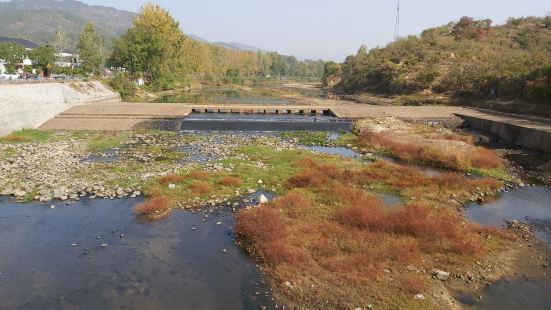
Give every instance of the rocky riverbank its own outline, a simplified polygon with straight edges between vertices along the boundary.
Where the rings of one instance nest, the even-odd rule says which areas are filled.
[[[247,145],[262,145],[279,149],[294,148],[297,144],[267,135],[248,136],[233,134],[200,135],[190,134],[179,134],[168,132],[148,132],[127,134],[56,132],[51,135],[47,141],[43,142],[0,144],[0,173],[3,177],[0,181],[1,195],[14,197],[20,200],[37,200],[45,202],[56,199],[63,201],[87,196],[91,198],[118,198],[141,195],[144,184],[155,178],[200,168],[210,172],[219,171],[232,172],[232,167],[216,163],[230,156],[244,157],[234,153],[236,147]],[[100,143],[105,140],[106,145],[94,150],[95,143]],[[112,144],[111,139],[117,142]]]

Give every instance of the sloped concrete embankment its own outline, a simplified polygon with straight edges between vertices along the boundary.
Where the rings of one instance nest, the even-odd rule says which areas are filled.
[[[118,100],[120,96],[99,82],[95,81],[93,82],[63,83],[9,84],[0,85],[0,136],[2,136],[21,129],[29,129],[38,127],[48,120],[71,107],[79,104],[110,100]]]
[[[529,149],[551,153],[551,123],[538,121],[507,117],[502,117],[489,114],[484,114],[478,113],[482,115],[475,114],[473,115],[458,115],[465,120],[467,126],[473,129],[493,135],[496,138],[509,144]]]

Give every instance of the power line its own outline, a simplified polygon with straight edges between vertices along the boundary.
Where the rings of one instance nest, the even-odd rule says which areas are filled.
[[[396,23],[395,26],[395,40],[398,40],[400,35],[400,0],[398,0],[397,3]]]

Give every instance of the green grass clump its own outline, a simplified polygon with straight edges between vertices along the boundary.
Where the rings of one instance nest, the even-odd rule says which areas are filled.
[[[322,146],[326,144],[329,136],[329,132],[321,132],[299,131],[292,132],[285,132],[280,134],[280,137],[284,139],[296,139],[299,144],[310,146]]]
[[[123,142],[128,138],[128,134],[124,133],[119,134],[113,134],[96,136],[89,141],[87,147],[87,151],[92,152],[101,152],[113,148],[120,147]]]
[[[42,142],[46,142],[50,138],[51,132],[47,131],[43,131],[34,129],[24,129],[19,131],[15,132],[1,138],[0,139],[0,143],[23,143]]]

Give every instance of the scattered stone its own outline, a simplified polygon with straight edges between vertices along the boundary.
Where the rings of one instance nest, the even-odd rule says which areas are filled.
[[[422,294],[416,294],[414,297],[415,300],[424,300],[425,298],[426,297]]]
[[[260,204],[265,204],[269,202],[268,198],[263,194],[261,194],[259,200]]]
[[[289,289],[293,289],[293,287],[291,283],[292,282],[287,281],[284,283],[286,287],[287,286]]]
[[[445,281],[449,278],[450,274],[449,272],[441,271],[443,270],[434,269],[432,272],[433,277],[441,281]]]

